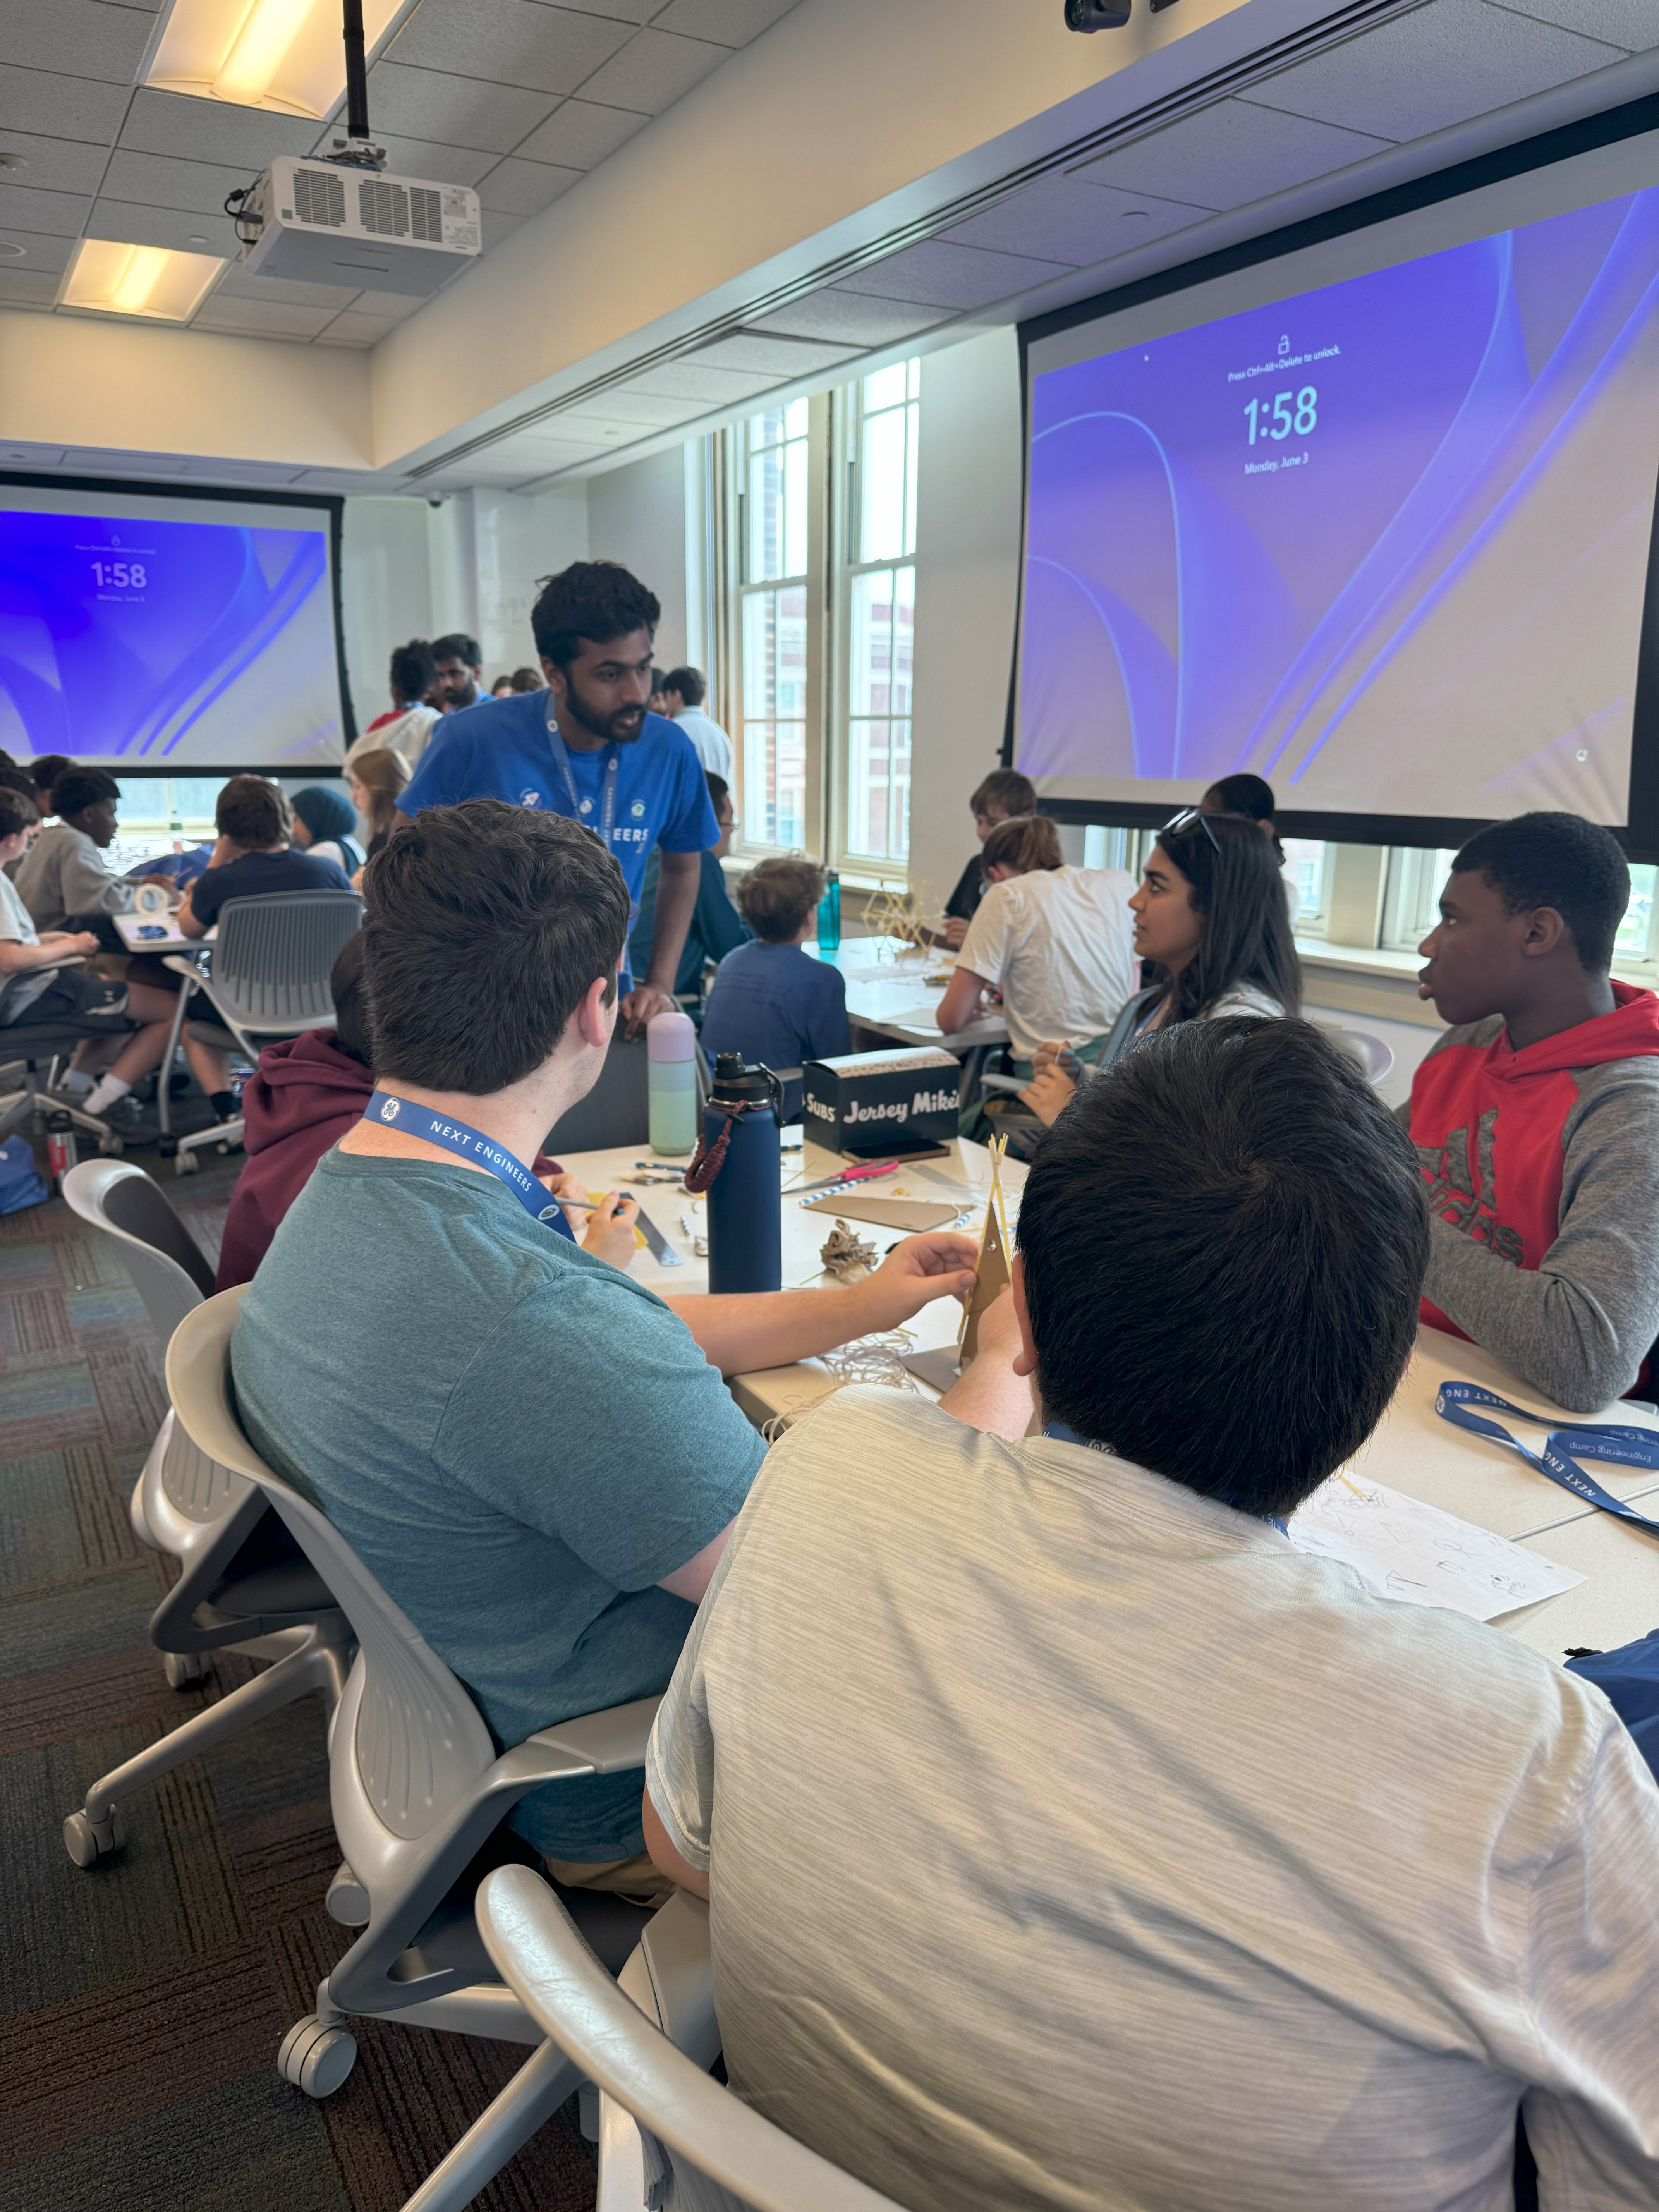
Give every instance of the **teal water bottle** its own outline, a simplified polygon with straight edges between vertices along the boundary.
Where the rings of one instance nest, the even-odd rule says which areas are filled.
[[[647,1024],[649,1140],[654,1153],[673,1155],[691,1152],[696,1142],[700,1119],[696,1100],[696,1033],[691,1019],[681,1011],[656,1014]]]
[[[838,872],[830,869],[827,875],[825,888],[817,911],[817,932],[818,946],[822,953],[831,954],[838,950],[841,940],[841,908]]]

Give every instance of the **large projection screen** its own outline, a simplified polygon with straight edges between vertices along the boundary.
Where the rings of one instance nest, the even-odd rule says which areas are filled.
[[[252,769],[307,772],[339,764],[347,742],[336,600],[338,501],[258,500],[0,478],[0,747],[21,760],[57,752],[129,775]]]
[[[1552,162],[1132,305],[1026,331],[1027,483],[1015,757],[1044,797],[1133,820],[1195,799],[1219,775],[1249,769],[1273,782],[1286,825],[1308,834],[1440,843],[1450,830],[1537,808],[1565,808],[1659,842],[1650,792],[1659,701],[1640,684],[1659,462],[1659,194],[1650,135]]]

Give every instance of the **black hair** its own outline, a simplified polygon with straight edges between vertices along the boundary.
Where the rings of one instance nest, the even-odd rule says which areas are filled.
[[[697,707],[702,705],[706,696],[707,687],[705,679],[701,672],[688,665],[677,667],[668,672],[663,679],[662,690],[677,692],[687,707]]]
[[[58,814],[65,819],[106,799],[118,799],[119,791],[116,780],[100,769],[75,768],[59,776],[52,787],[52,804]]]
[[[1489,825],[1470,838],[1453,859],[1452,873],[1478,870],[1511,915],[1547,906],[1561,914],[1583,969],[1593,975],[1605,974],[1611,965],[1616,934],[1632,896],[1629,869],[1622,849],[1610,830],[1569,812],[1538,811]]]
[[[264,778],[249,775],[232,777],[220,788],[216,805],[216,827],[219,834],[250,851],[262,851],[288,842],[292,833],[293,809],[279,787]]]
[[[526,665],[514,671],[509,679],[515,695],[532,693],[546,688],[544,677],[539,670]]]
[[[390,659],[390,684],[395,693],[411,705],[422,703],[436,681],[434,648],[426,641],[416,639],[394,649]]]
[[[592,833],[564,816],[486,799],[422,810],[367,866],[364,955],[376,1073],[436,1090],[484,1097],[522,1080],[546,1061],[593,981],[603,976],[612,993],[629,923],[629,898],[619,866]]]
[[[0,767],[0,787],[11,790],[27,798],[39,819],[41,811],[38,796],[40,787],[34,782],[32,769],[11,763]]]
[[[1269,784],[1253,774],[1242,772],[1221,778],[1205,793],[1206,801],[1213,797],[1218,803],[1218,811],[1263,824],[1273,822],[1276,811],[1274,794]],[[1273,839],[1275,859],[1282,867],[1285,857],[1282,844],[1275,833]]]
[[[481,649],[476,641],[462,633],[453,633],[433,641],[431,649],[434,663],[452,659],[474,669],[481,669],[483,658]]]
[[[1353,1062],[1311,1024],[1224,1018],[1155,1034],[1080,1091],[1038,1148],[1023,1192],[1017,1233],[1045,1414],[1120,1456],[1254,1515],[1286,1515],[1359,1447],[1389,1405],[1413,1341],[1430,1237],[1423,1186],[1410,1142]]]
[[[364,932],[360,928],[349,938],[337,955],[331,973],[330,985],[336,1018],[334,1036],[340,1048],[364,1066],[372,1066],[368,1000],[364,983]]]
[[[583,641],[599,645],[642,629],[653,635],[660,617],[660,604],[653,593],[618,562],[604,560],[574,563],[556,575],[538,580],[538,595],[532,611],[532,633],[538,653],[558,668],[567,667],[580,652]]]
[[[666,679],[663,671],[654,665],[650,669],[649,675],[650,688],[652,695],[656,696],[661,695],[665,690]]]
[[[1037,808],[1037,794],[1032,781],[1018,771],[1000,769],[987,775],[972,793],[969,805],[975,817],[982,816],[994,805],[1006,818],[1035,814]]]
[[[717,811],[720,801],[730,798],[730,786],[726,780],[716,772],[707,769],[705,776],[711,799]]]
[[[76,763],[71,757],[58,754],[49,754],[37,757],[30,765],[27,771],[33,779],[37,790],[44,789],[50,792],[58,778],[76,767]]]
[[[7,781],[0,784],[0,841],[19,834],[40,820],[40,811],[33,793],[25,793]]]
[[[1179,831],[1161,830],[1157,842],[1191,885],[1192,903],[1204,923],[1198,951],[1172,984],[1170,1009],[1164,1027],[1190,1020],[1231,988],[1254,984],[1291,1016],[1300,1012],[1303,979],[1291,931],[1285,890],[1271,844],[1255,823],[1234,816],[1195,814]]]

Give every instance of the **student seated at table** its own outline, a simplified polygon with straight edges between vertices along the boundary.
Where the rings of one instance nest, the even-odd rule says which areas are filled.
[[[53,816],[57,811],[53,800],[53,792],[57,781],[64,775],[76,768],[77,764],[71,757],[58,754],[40,756],[29,764],[28,772],[35,788],[36,799],[43,821]]]
[[[1031,780],[1015,771],[1001,769],[989,773],[975,790],[969,802],[975,830],[981,845],[999,823],[1036,813],[1037,795]],[[982,853],[975,854],[967,864],[945,908],[944,942],[951,948],[959,947],[989,884]]]
[[[117,832],[119,790],[116,780],[101,769],[71,768],[58,777],[52,793],[59,819],[46,826],[18,865],[13,880],[38,930],[93,929],[102,950],[120,953],[125,950],[107,917],[133,911],[135,883],[114,872],[104,857]]]
[[[699,886],[673,989],[677,999],[702,994],[704,970],[749,940],[752,933],[733,904],[720,862],[728,853],[735,817],[729,787],[723,776],[708,770],[706,780],[720,830],[719,842],[701,854]],[[655,908],[660,863],[654,849],[647,859],[637,917],[630,934],[630,964],[636,974],[647,971],[654,931]]]
[[[1133,917],[1133,952],[1160,970],[1157,981],[1127,1000],[1093,1062],[1103,1070],[1121,1058],[1140,1036],[1194,1020],[1236,1014],[1273,1018],[1300,1013],[1302,976],[1290,928],[1285,885],[1268,841],[1247,820],[1187,808],[1162,830],[1128,907]],[[1069,1039],[1048,1037],[1035,1056],[1035,1080],[1019,1095],[1044,1123],[1052,1125],[1085,1075]]]
[[[232,1346],[236,1392],[252,1438],[277,1469],[319,1502],[434,1648],[467,1684],[503,1745],[561,1719],[660,1691],[765,1448],[722,1384],[723,1375],[789,1362],[903,1322],[932,1299],[969,1288],[975,1244],[949,1231],[906,1240],[859,1286],[762,1295],[661,1297],[606,1262],[632,1249],[636,1206],[611,1194],[576,1244],[496,1174],[420,1133],[438,1115],[480,1132],[521,1163],[598,1078],[615,1025],[629,899],[619,865],[580,823],[550,811],[480,799],[426,810],[368,865],[363,952],[377,1079],[388,1100],[325,1156],[285,1214],[244,1303]],[[513,1822],[565,1877],[627,1887],[641,1879],[640,1774],[638,1771],[532,1793]]]
[[[1629,867],[1611,832],[1571,814],[1540,811],[1483,829],[1458,852],[1440,902],[1440,921],[1419,949],[1426,960],[1419,991],[1451,1025],[1414,1075],[1407,1120],[1430,1196],[1431,1256],[1422,1317],[1435,1327],[1473,1338],[1547,1397],[1578,1413],[1593,1412],[1632,1390],[1659,1332],[1659,999],[1609,975],[1616,933],[1630,900]]]
[[[302,789],[292,797],[292,841],[295,848],[336,862],[349,878],[364,865],[368,854],[356,837],[357,818],[353,805],[341,788],[313,785]]]
[[[1055,824],[1047,817],[1034,814],[1000,823],[987,835],[982,856],[988,887],[970,923],[938,1012],[939,1027],[948,1036],[980,1017],[984,992],[999,989],[1016,1076],[1030,1079],[1039,1044],[1055,1036],[1078,1040],[1078,1058],[1091,1062],[1135,985],[1131,949],[1133,878],[1122,869],[1082,869],[1064,864]],[[969,1107],[963,1134],[979,1135],[981,1108]]]
[[[171,1030],[174,994],[142,981],[111,981],[76,963],[100,950],[100,939],[93,931],[39,931],[11,877],[0,872],[0,1028],[21,1024],[70,1028],[84,1038],[60,1085],[88,1111],[129,1127],[137,1118],[136,1103],[118,1111],[137,1082],[161,1062]],[[39,813],[33,800],[12,787],[0,788],[0,870],[24,856],[39,832]],[[186,1038],[186,1057],[205,1091],[228,1089],[228,1074],[222,1056]],[[89,1054],[108,1052],[100,1040],[121,1040],[118,1056],[100,1078],[79,1065]]]
[[[217,922],[222,905],[232,899],[322,890],[349,890],[350,882],[337,861],[293,848],[293,813],[288,799],[276,785],[259,776],[242,775],[230,779],[220,790],[216,808],[216,842],[212,864],[188,890],[176,918],[181,935],[201,938]]]
[[[827,880],[824,868],[805,860],[779,858],[761,861],[738,883],[738,908],[755,938],[726,955],[718,968],[703,1015],[700,1038],[711,1065],[720,1053],[734,1051],[778,1071],[851,1052],[851,1032],[846,1009],[846,980],[833,963],[812,958],[801,948],[816,927],[816,914]],[[799,1118],[803,1084],[796,1078],[784,1084],[784,1119]]]
[[[1348,1566],[1296,1551],[1281,1525],[1372,1433],[1412,1352],[1429,1231],[1412,1153],[1362,1074],[1310,1024],[1183,1023],[1097,1078],[1042,1146],[1023,1190],[1013,1290],[981,1320],[979,1357],[941,1406],[872,1387],[842,1389],[799,1420],[769,1455],[713,1579],[657,1720],[647,1765],[646,1832],[659,1867],[712,1901],[715,1999],[731,2085],[776,2124],[913,2211],[1510,2212],[1519,2105],[1550,2207],[1633,2208],[1659,2203],[1659,1787],[1604,1696],[1516,1639],[1448,1610],[1375,1597]]]

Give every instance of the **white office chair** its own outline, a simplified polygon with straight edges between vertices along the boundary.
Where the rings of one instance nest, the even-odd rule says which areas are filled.
[[[594,1958],[556,1894],[531,1869],[517,1865],[492,1871],[477,1893],[477,1922],[491,1958],[527,2012],[603,2094],[598,2212],[644,2212],[647,2203],[668,2212],[900,2212],[900,2207],[787,2135],[713,2079],[707,2069],[714,2055],[698,2038],[702,1995],[713,1985],[708,1960],[707,1908],[690,1897],[678,1896],[652,1923],[617,1983]]]
[[[182,1689],[206,1675],[209,1652],[222,1649],[276,1663],[95,1782],[64,1824],[64,1844],[76,1864],[89,1867],[125,1844],[119,1802],[206,1749],[317,1688],[332,1711],[343,1686],[350,1644],[349,1625],[313,1568],[292,1552],[258,1489],[198,1448],[169,1409],[132,1493],[128,1515],[139,1540],[179,1560],[179,1577],[152,1615],[148,1633],[161,1653],[170,1686]],[[79,1164],[63,1180],[64,1198],[78,1217],[116,1243],[162,1343],[212,1291],[212,1271],[189,1231],[150,1177],[132,1163],[98,1161]]]
[[[1385,1041],[1370,1033],[1321,1021],[1315,1024],[1340,1048],[1355,1060],[1371,1084],[1380,1083],[1390,1072],[1395,1063],[1395,1053]]]
[[[283,2076],[316,2098],[331,2094],[348,2077],[357,2049],[344,2020],[353,2014],[538,2046],[544,2032],[496,1976],[479,1937],[472,1910],[481,1850],[530,1851],[496,1832],[525,1793],[549,1783],[642,1767],[656,1697],[551,1726],[499,1756],[472,1699],[324,1515],[270,1470],[247,1440],[231,1400],[228,1356],[243,1285],[216,1296],[182,1321],[167,1350],[167,1383],[180,1423],[202,1449],[258,1486],[340,1601],[360,1647],[330,1731],[331,1802],[343,1860],[325,1900],[334,1918],[363,1931],[318,1990],[316,2010],[289,2030],[277,2055]],[[459,2212],[578,2085],[578,2070],[556,2049],[541,2048],[412,2201],[420,2212]],[[591,1893],[576,1900],[589,1941],[621,1967],[650,1915],[617,1898]]]

